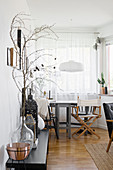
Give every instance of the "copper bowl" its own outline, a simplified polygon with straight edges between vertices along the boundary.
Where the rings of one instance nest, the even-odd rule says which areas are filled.
[[[13,144],[8,144],[6,149],[7,149],[8,154],[11,159],[16,160],[23,160],[29,155],[30,151],[30,144],[28,143],[11,143]]]

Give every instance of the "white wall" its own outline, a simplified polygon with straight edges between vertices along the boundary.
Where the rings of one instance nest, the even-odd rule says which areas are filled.
[[[111,24],[108,24],[97,29],[97,31],[101,34],[99,35],[102,39],[101,48],[102,46],[101,55],[102,58],[101,63],[101,69],[102,67],[101,72],[104,72],[105,74],[105,77],[107,81],[108,75],[106,73],[107,73],[106,68],[107,70],[107,63],[106,56],[105,52],[106,54],[105,47],[105,41],[107,40],[111,41],[111,39],[113,43],[113,23],[109,23]]]
[[[97,31],[101,33],[100,34],[99,36],[101,37],[102,42],[100,46],[100,73],[103,72],[105,77],[106,83],[108,83],[107,80],[108,80],[107,69],[107,62],[108,62],[106,58],[105,44],[105,40],[111,37],[113,37],[113,23],[109,24],[100,28],[99,27]],[[107,129],[107,126],[104,112],[103,107],[102,105],[102,117],[99,119],[98,120],[97,126],[100,128]],[[106,102],[105,103],[113,102],[113,97],[111,96],[102,96],[102,103]]]
[[[18,125],[19,121],[19,108],[20,108],[17,96],[18,91],[13,81],[11,74],[12,68],[7,66],[6,57],[7,59],[7,47],[11,47],[11,41],[9,37],[9,32],[11,20],[17,13],[22,12],[27,12],[28,14],[28,8],[25,0],[1,0],[0,3],[0,170],[4,170],[5,168],[5,163],[8,157],[5,149],[5,145],[9,143],[11,134],[15,129]]]
[[[101,95],[101,101],[102,99],[101,104],[102,102],[102,107],[101,112],[102,110],[101,114],[102,114],[101,118],[98,119],[97,123],[97,127],[104,129],[107,129],[107,127],[105,115],[103,107],[103,103],[113,103],[113,96],[107,96],[103,95],[102,97]]]
[[[108,24],[102,27],[98,28],[98,32],[100,32],[100,37],[104,38],[108,37],[113,36],[113,23],[109,24]]]

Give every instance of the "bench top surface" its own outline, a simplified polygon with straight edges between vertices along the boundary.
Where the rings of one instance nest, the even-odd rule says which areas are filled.
[[[47,151],[48,143],[49,134],[49,130],[42,130],[38,136],[38,145],[36,149],[32,149],[31,153],[29,154],[28,158],[25,159],[24,163],[30,165],[34,165],[32,164],[36,165],[39,164],[41,165],[46,164]],[[9,158],[8,161],[6,163],[6,167],[7,167],[11,166],[12,162],[11,158],[10,160]],[[18,164],[18,161],[13,161],[13,165],[14,165]],[[19,161],[19,164],[24,164],[23,163],[23,161]]]

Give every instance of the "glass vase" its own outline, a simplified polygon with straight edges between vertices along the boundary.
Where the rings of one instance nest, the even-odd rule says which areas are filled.
[[[23,122],[22,119],[19,127],[19,128],[13,132],[11,139],[11,143],[20,143],[18,142],[23,143],[29,143],[30,145],[30,151],[33,147],[34,135],[31,129],[28,128],[25,123],[25,119]]]

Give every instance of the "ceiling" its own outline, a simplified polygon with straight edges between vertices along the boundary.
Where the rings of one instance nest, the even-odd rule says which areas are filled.
[[[33,19],[34,19],[35,26],[37,26],[37,27],[45,24],[50,25],[56,24],[55,25],[55,27],[58,28],[66,28],[73,27],[80,28],[78,27],[85,28],[98,28],[105,25],[109,24],[113,22],[113,0],[27,0],[28,5]]]

